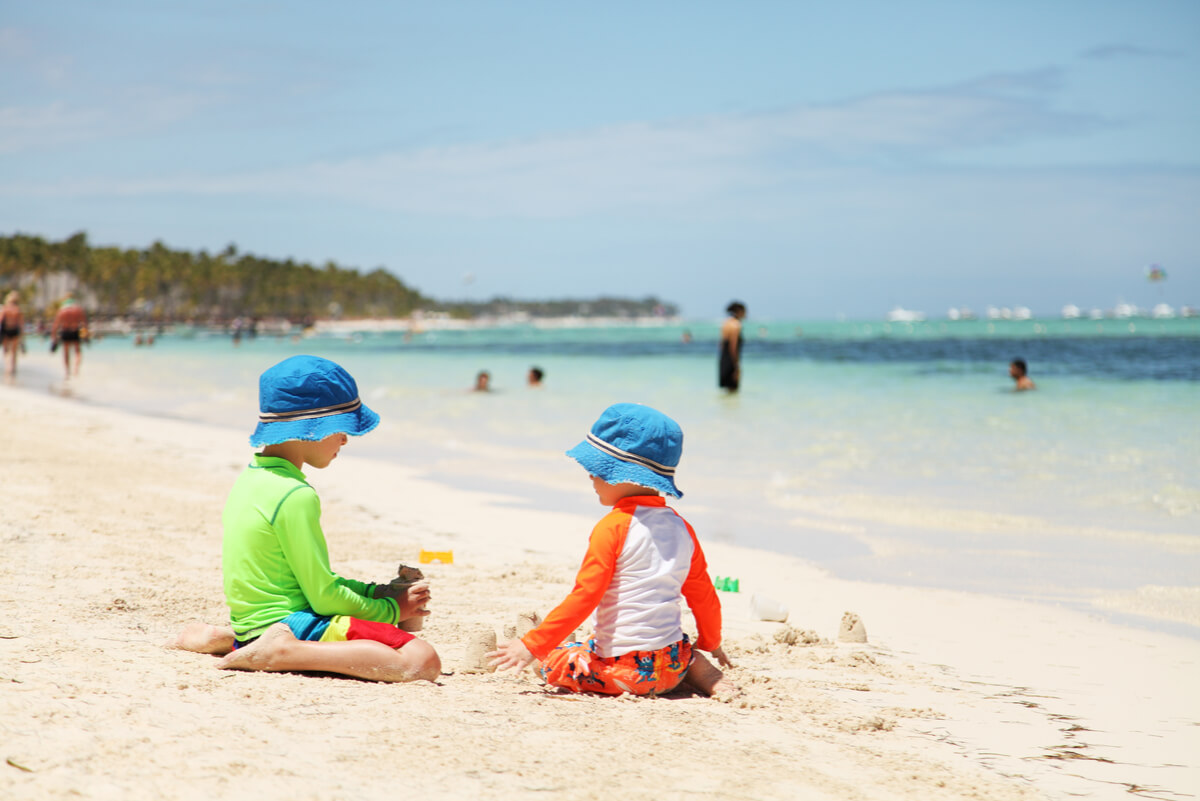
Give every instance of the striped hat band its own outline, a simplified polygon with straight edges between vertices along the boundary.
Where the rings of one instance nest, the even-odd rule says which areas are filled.
[[[585,441],[603,453],[619,460],[638,465],[646,468],[664,477],[673,478],[675,473],[675,467],[664,465],[649,459],[618,448],[589,432],[586,436]]]
[[[309,409],[284,412],[260,412],[259,420],[264,423],[297,421],[322,418],[357,411],[362,405],[361,400],[357,397],[350,401],[328,406]]]

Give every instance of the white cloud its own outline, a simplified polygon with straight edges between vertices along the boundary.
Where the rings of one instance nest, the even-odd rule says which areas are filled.
[[[46,151],[60,146],[155,134],[181,122],[194,119],[205,109],[217,104],[215,96],[198,93],[166,92],[154,87],[129,87],[109,104],[83,106],[61,101],[38,105],[17,105],[0,107],[0,155],[30,150]]]
[[[1056,111],[1046,104],[1053,76],[1030,74],[1021,76],[998,76],[936,91],[881,93],[836,105],[798,107],[771,113],[713,116],[658,123],[633,123],[516,141],[435,147],[224,176],[180,175],[159,180],[96,182],[48,188],[51,193],[140,195],[164,193],[302,196],[338,199],[404,213],[474,216],[560,217],[583,213],[688,207],[719,200],[727,195],[753,196],[828,176],[829,170],[863,170],[934,165],[943,154],[1073,133],[1097,126],[1096,120]],[[97,122],[84,114],[73,120],[65,109],[55,108],[56,114],[24,122],[23,135],[12,135],[8,124],[19,125],[20,110],[0,111],[0,141],[30,142],[46,129],[74,130]],[[153,97],[143,107],[139,124],[167,124],[193,113],[198,99]]]
[[[1131,58],[1171,58],[1179,56],[1177,52],[1120,43],[1115,43],[1098,46],[1090,49],[1082,54],[1084,58],[1096,60],[1111,60]]]
[[[24,58],[32,54],[34,50],[32,43],[24,30],[11,26],[0,26],[0,58],[7,60],[12,60]]]
[[[59,89],[68,85],[74,76],[74,59],[69,53],[61,53],[48,47],[25,29],[10,26],[0,28],[0,62],[11,85],[10,92],[43,92],[46,88]]]
[[[14,153],[37,147],[42,148],[71,144],[94,137],[105,124],[105,115],[92,109],[70,108],[67,104],[59,102],[40,106],[13,106],[0,108],[0,154]]]
[[[835,168],[935,163],[941,153],[1077,132],[1095,126],[1095,121],[1047,109],[1040,101],[958,89],[939,92],[881,94],[838,105],[801,107],[769,114],[715,116],[656,124],[635,123],[521,141],[432,148],[338,161],[330,161],[207,182],[207,191],[268,192],[332,195],[400,211],[476,215],[556,216],[584,212],[691,204],[726,193],[790,183],[807,174]]]

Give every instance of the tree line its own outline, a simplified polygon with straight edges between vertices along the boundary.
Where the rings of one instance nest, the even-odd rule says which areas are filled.
[[[403,317],[418,308],[428,308],[434,303],[381,267],[365,273],[329,262],[321,267],[289,260],[279,261],[241,253],[231,244],[217,254],[170,249],[160,241],[143,250],[91,246],[82,232],[58,242],[23,234],[0,237],[0,281],[6,291],[20,289],[26,307],[36,310],[54,307],[70,291],[95,317],[128,317],[157,321],[224,321],[242,317],[284,318],[295,321],[331,317]]]
[[[21,233],[0,237],[0,291],[19,290],[28,313],[51,314],[68,293],[74,294],[92,316],[162,323],[185,322],[222,324],[238,318],[282,318],[297,323],[330,318],[403,318],[419,310],[444,313],[465,318],[523,313],[533,317],[568,316],[619,317],[674,316],[678,308],[655,298],[527,301],[499,298],[477,302],[441,302],[425,296],[382,268],[364,272],[328,261],[321,266],[290,260],[273,260],[239,252],[233,243],[218,253],[175,250],[158,241],[144,249],[91,246],[84,231],[57,242]]]
[[[531,301],[500,297],[478,302],[461,301],[443,303],[442,307],[453,315],[463,317],[500,317],[516,314],[524,314],[534,318],[584,317],[615,318],[675,317],[679,312],[675,304],[662,301],[652,296],[640,299],[601,296],[593,299],[555,299]]]

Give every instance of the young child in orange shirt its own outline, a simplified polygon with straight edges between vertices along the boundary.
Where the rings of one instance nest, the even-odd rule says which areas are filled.
[[[487,656],[498,669],[522,669],[537,660],[541,674],[548,684],[577,692],[653,695],[669,692],[685,682],[707,695],[731,695],[737,691],[699,651],[709,651],[722,666],[732,666],[721,647],[721,608],[693,527],[665,503],[662,493],[681,498],[673,477],[682,451],[682,432],[676,421],[648,406],[621,402],[606,409],[583,441],[566,453],[587,469],[601,504],[613,508],[594,528],[572,592],[534,629],[521,638],[505,642]],[[685,598],[695,617],[699,635],[694,645],[683,631],[680,600]],[[587,643],[561,643],[594,612],[594,633]]]

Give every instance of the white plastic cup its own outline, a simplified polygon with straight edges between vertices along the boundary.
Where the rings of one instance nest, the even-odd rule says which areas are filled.
[[[752,594],[750,604],[751,613],[756,620],[775,622],[786,622],[789,614],[788,608],[779,602],[765,595]]]

